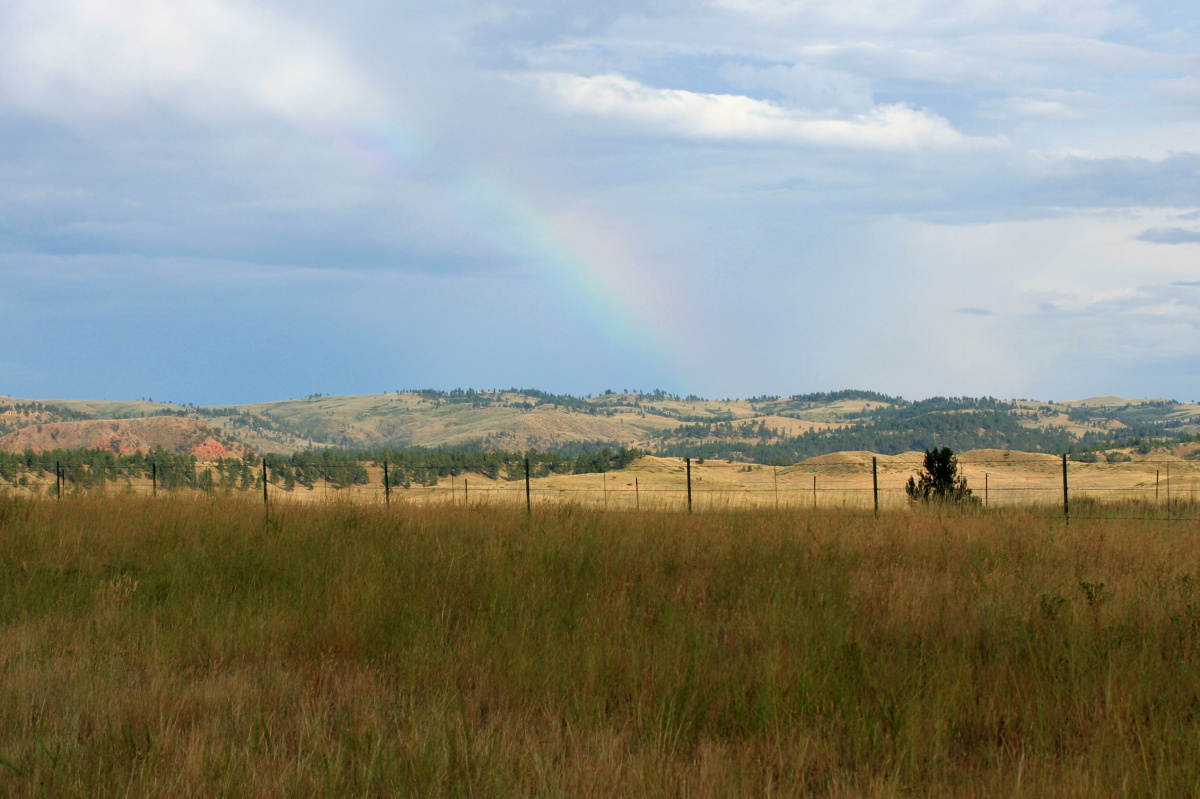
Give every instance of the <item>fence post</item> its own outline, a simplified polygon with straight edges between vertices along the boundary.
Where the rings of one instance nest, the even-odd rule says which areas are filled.
[[[635,477],[635,502],[636,510],[640,512],[640,495],[639,482],[637,477]]]
[[[872,461],[873,500],[874,502],[874,514],[877,519],[879,515],[879,495],[878,484],[877,461],[877,457],[873,456]]]
[[[469,505],[469,493],[468,478],[464,475],[464,505]]]
[[[1069,498],[1068,489],[1067,456],[1064,452],[1062,456],[1062,478],[1063,492],[1064,518],[1069,519]]]
[[[687,497],[688,513],[692,514],[692,491],[691,468],[691,462],[690,457],[685,457],[686,474],[687,484]]]
[[[600,471],[602,479],[602,486],[603,504],[604,510],[607,510],[607,492],[606,475],[603,462],[600,463]]]
[[[984,504],[986,508],[988,505],[988,473],[985,472],[985,489]]]
[[[268,477],[266,460],[264,456],[262,463],[263,493],[264,505],[268,505]]]
[[[530,477],[530,461],[527,456],[525,459],[525,485],[527,505],[527,514],[531,514],[531,500]]]
[[[387,459],[383,461],[383,473],[385,492],[385,504],[390,505],[390,498],[391,488],[389,470]]]
[[[1156,469],[1155,499],[1157,504],[1159,498],[1159,486],[1160,470]]]
[[[813,505],[814,510],[817,506],[817,475],[814,471],[813,476],[813,485],[812,489]]]
[[[56,498],[61,500],[62,492],[62,487],[63,481],[60,463],[56,460],[55,464],[56,480]]]
[[[773,466],[774,501],[775,509],[778,510],[779,502],[777,472],[778,466],[773,464]]]
[[[1170,463],[1167,461],[1166,468],[1166,484],[1165,488],[1166,498],[1166,504],[1169,517],[1170,516],[1171,510],[1171,500],[1170,491],[1171,487],[1170,478]]]
[[[152,462],[152,496],[155,497],[157,496],[157,466],[156,462]]]

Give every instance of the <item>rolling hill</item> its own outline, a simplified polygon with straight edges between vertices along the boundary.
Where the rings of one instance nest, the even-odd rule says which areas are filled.
[[[191,456],[200,461],[211,461],[221,458],[241,458],[252,451],[243,444],[232,441],[200,420],[170,416],[112,420],[50,421],[25,425],[0,436],[0,451],[7,452],[94,449],[108,450],[118,456],[150,452],[159,448],[170,454]]]
[[[138,402],[0,399],[0,430],[11,447],[59,445],[69,440],[104,442],[105,427],[65,427],[49,438],[28,432],[30,427],[118,420],[131,438],[120,446],[154,446],[157,436],[166,436],[164,446],[185,436],[182,431],[127,425],[163,418],[185,419],[204,428],[226,449],[234,441],[260,453],[286,454],[307,448],[382,449],[544,450],[576,455],[606,446],[634,448],[657,454],[783,463],[843,450],[894,454],[946,445],[960,451],[983,448],[1043,452],[1081,451],[1149,439],[1183,439],[1200,434],[1200,405],[1169,400],[1130,400],[1108,397],[1063,402],[957,397],[910,401],[863,390],[719,400],[654,392],[610,392],[586,398],[515,389],[501,391],[411,391],[372,395],[326,396],[243,405],[202,407]],[[197,436],[204,431],[196,425],[188,435]]]

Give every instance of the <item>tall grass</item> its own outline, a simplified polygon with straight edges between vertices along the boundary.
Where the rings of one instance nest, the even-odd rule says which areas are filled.
[[[850,512],[607,515],[567,505],[532,516],[497,508],[338,506],[263,508],[235,501],[94,499],[35,502],[0,498],[0,789],[4,795],[255,796],[335,795],[460,796],[605,796],[1194,795],[1200,793],[1200,542],[1193,527],[1119,519],[1065,524],[1016,512],[871,516]]]

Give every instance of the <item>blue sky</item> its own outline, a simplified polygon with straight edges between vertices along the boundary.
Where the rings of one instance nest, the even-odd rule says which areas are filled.
[[[860,387],[911,396],[966,394],[1055,399],[1110,394],[1200,399],[1200,13],[1187,3],[1107,0],[726,0],[421,2],[191,0],[8,0],[0,12],[0,395],[169,399],[207,404],[420,387],[534,387],[576,393],[652,387],[719,397]]]

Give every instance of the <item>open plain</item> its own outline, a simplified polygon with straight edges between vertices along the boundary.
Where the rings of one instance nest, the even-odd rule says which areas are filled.
[[[234,498],[74,498],[50,502],[0,496],[0,793],[12,796],[108,795],[143,796],[1004,796],[1193,795],[1199,788],[1200,549],[1192,525],[1166,523],[1156,508],[1139,503],[1101,504],[1089,510],[1108,519],[1066,523],[1016,509],[929,509],[877,518],[856,509],[742,510],[711,514],[601,513],[570,504],[537,509],[353,504],[258,506]]]
[[[904,510],[909,504],[903,486],[922,467],[922,453],[912,452],[891,456],[860,452],[838,452],[782,467],[728,460],[691,460],[693,510],[755,509],[872,508],[876,483],[882,510]],[[527,493],[519,461],[505,475],[489,476],[471,470],[452,474],[447,470],[431,484],[414,483],[385,492],[383,463],[367,463],[364,483],[348,483],[336,469],[307,487],[269,474],[268,501],[276,503],[395,503],[399,505],[525,506]],[[686,511],[688,503],[686,460],[644,455],[622,469],[607,472],[534,476],[530,481],[530,502],[539,505],[573,504],[610,511]],[[1191,457],[1197,445],[1186,445],[1142,455],[1120,451],[1120,462],[1067,462],[1069,497],[1106,502],[1137,501],[1165,506],[1168,501],[1195,501],[1200,487],[1200,462]],[[989,507],[1032,505],[1061,508],[1063,500],[1062,459],[1053,455],[1005,450],[977,450],[959,454],[958,464],[976,498]],[[150,474],[107,479],[97,474],[66,485],[64,495],[148,497],[156,492]],[[42,498],[54,495],[56,479],[52,471],[23,473],[9,482],[0,479],[0,493]],[[249,486],[206,490],[159,487],[159,496],[220,494],[262,501],[261,481]],[[217,467],[201,462],[196,473]]]

